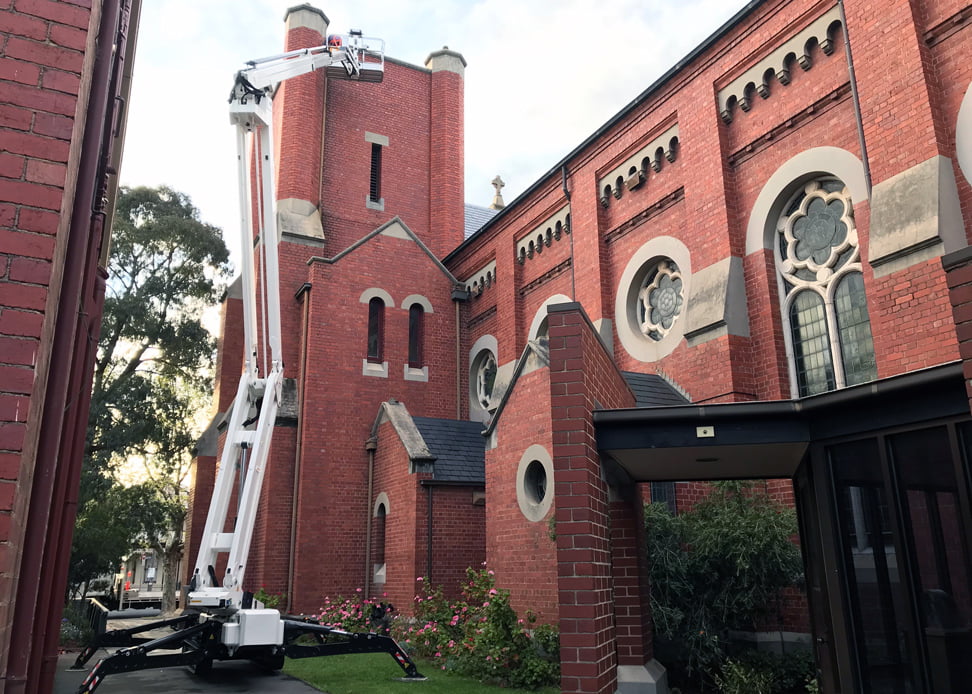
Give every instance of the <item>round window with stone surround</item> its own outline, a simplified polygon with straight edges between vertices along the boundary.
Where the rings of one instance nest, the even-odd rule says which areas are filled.
[[[615,298],[615,326],[621,346],[634,358],[645,363],[655,362],[671,354],[684,339],[691,294],[691,255],[686,245],[674,237],[658,236],[646,242],[634,252],[626,264],[618,283]]]
[[[520,510],[529,521],[534,522],[542,521],[546,517],[552,506],[553,498],[552,488],[554,477],[552,457],[543,445],[533,444],[527,448],[522,455],[518,466],[516,478],[516,490],[517,500]]]

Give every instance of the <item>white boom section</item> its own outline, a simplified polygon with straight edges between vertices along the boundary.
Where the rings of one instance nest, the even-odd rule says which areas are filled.
[[[240,231],[244,312],[245,363],[232,411],[190,590],[188,606],[233,615],[241,609],[243,601],[243,583],[275,421],[282,391],[283,369],[281,339],[275,191],[273,176],[272,113],[272,92],[278,82],[324,68],[330,77],[375,82],[383,80],[384,42],[353,33],[330,45],[300,50],[253,61],[237,74],[230,100],[230,118],[237,131],[237,160],[240,201]],[[250,178],[251,162],[258,174],[255,180],[259,243],[256,247],[262,257],[264,329],[269,344],[270,364],[264,376],[259,375],[257,327],[258,299],[253,254],[246,251],[253,246],[253,203]],[[230,504],[237,477],[243,478],[238,501],[238,516],[226,532]],[[221,553],[228,553],[226,569],[221,580],[214,571]],[[250,162],[247,153],[253,151],[254,161]]]

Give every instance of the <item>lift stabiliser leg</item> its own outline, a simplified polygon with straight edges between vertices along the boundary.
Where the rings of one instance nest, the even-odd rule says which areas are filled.
[[[79,687],[76,694],[89,694],[94,692],[107,675],[140,670],[184,665],[195,666],[198,673],[206,672],[214,660],[249,659],[276,669],[282,666],[284,655],[293,659],[355,653],[389,653],[405,673],[405,680],[419,681],[426,679],[401,647],[391,637],[379,634],[349,632],[313,623],[284,619],[284,645],[243,647],[231,655],[220,639],[223,624],[215,620],[208,620],[154,640],[147,640],[132,647],[122,649],[98,662]],[[166,625],[198,619],[198,615],[187,615],[178,619],[152,623],[139,630],[153,629]],[[294,642],[302,636],[311,636],[317,642],[312,644],[299,644]],[[181,648],[183,652],[149,655],[159,649],[173,650]]]
[[[190,626],[198,622],[198,614],[187,614],[178,617],[126,629],[113,630],[94,635],[90,643],[81,651],[71,669],[82,669],[90,659],[100,648],[114,646],[131,646],[149,643],[155,639],[136,635],[143,632],[164,627]]]
[[[221,627],[218,623],[207,621],[142,644],[120,650],[112,655],[100,660],[88,674],[77,691],[77,694],[93,693],[107,675],[159,667],[169,667],[181,665],[198,665],[213,656],[208,652],[207,644],[214,642],[214,637],[219,631]],[[173,649],[181,647],[187,649],[180,653],[162,654],[150,656],[150,652],[157,649]],[[159,623],[152,623],[153,628]]]
[[[414,663],[393,638],[375,633],[353,633],[316,624],[283,619],[285,634],[285,654],[293,659],[352,653],[374,653],[387,652],[393,657],[405,673],[405,679],[414,680],[422,680],[427,679],[419,673]],[[319,643],[308,645],[293,643],[298,637],[309,634],[315,636]],[[338,637],[333,642],[330,637]]]

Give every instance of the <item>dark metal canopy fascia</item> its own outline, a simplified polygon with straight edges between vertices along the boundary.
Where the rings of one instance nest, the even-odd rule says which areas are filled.
[[[593,412],[598,450],[618,463],[634,481],[648,481],[775,477],[793,476],[811,441],[970,413],[961,364],[957,362],[805,398],[786,400],[603,410]]]

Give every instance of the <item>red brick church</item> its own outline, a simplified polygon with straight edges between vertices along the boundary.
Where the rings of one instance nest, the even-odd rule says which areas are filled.
[[[287,595],[291,611],[314,611],[325,597],[362,590],[408,606],[420,575],[445,586],[457,585],[467,567],[488,564],[519,606],[561,626],[564,692],[667,691],[663,664],[653,658],[641,515],[645,497],[689,504],[701,480],[759,478],[797,505],[811,623],[823,692],[960,692],[972,641],[972,429],[967,382],[972,373],[972,274],[968,222],[972,217],[972,8],[960,0],[754,0],[507,205],[498,179],[491,209],[464,203],[487,183],[464,181],[464,57],[448,48],[432,52],[423,66],[388,58],[380,85],[330,81],[322,71],[286,82],[276,96],[281,292],[288,403],[278,417],[249,574],[254,586]],[[242,303],[233,287],[224,299],[215,422],[199,446],[189,562],[192,566],[217,460],[220,425],[230,407],[242,360]],[[322,45],[329,31],[325,13],[304,4],[286,13],[285,49]]]

